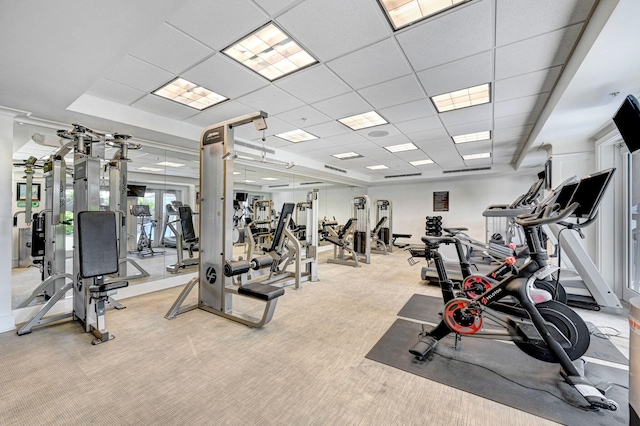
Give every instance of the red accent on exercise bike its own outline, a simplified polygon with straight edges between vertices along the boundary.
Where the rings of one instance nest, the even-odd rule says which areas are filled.
[[[517,247],[515,243],[510,243],[508,246],[510,249],[515,250]]]
[[[484,277],[476,275],[471,275],[464,280],[462,287],[463,291],[468,298],[473,299],[479,295],[483,294],[488,290],[492,288],[492,283]]]
[[[507,257],[505,260],[505,263],[511,266],[515,264],[516,262],[516,258],[512,256],[511,257]]]
[[[470,335],[476,333],[482,329],[483,320],[478,310],[468,308],[472,301],[464,299],[456,298],[448,302],[444,308],[444,319],[448,327],[453,331],[462,335]]]

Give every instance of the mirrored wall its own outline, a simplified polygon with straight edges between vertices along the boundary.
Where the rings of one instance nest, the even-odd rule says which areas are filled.
[[[129,150],[126,161],[117,157],[117,148],[105,146],[100,175],[100,209],[113,210],[112,198],[116,193],[111,182],[119,179],[126,180],[127,189],[126,206],[122,202],[119,213],[125,216],[126,231],[120,239],[126,244],[126,260],[122,258],[119,275],[128,277],[130,285],[159,280],[168,277],[193,273],[197,271],[198,243],[190,235],[198,236],[199,222],[198,192],[199,159],[196,147],[190,152],[159,149],[143,142],[140,149]],[[234,197],[236,201],[236,221],[239,228],[253,220],[264,220],[261,216],[267,214],[276,218],[284,202],[300,203],[306,201],[309,191],[318,192],[318,218],[344,224],[353,214],[352,197],[366,194],[366,188],[350,186],[295,173],[295,168],[288,170],[283,167],[265,167],[260,163],[236,160],[234,166]],[[33,183],[41,186],[40,198],[32,203],[33,213],[41,212],[45,207],[45,182],[43,166],[47,158],[59,149],[54,146],[60,143],[55,129],[17,123],[14,130],[14,187],[13,212],[19,215],[13,234],[12,261],[12,304],[14,308],[31,295],[41,282],[43,265],[33,260],[31,248],[33,229],[19,212],[25,210],[25,201],[19,202],[18,185],[26,182],[26,164],[31,156],[37,159],[33,168]],[[72,271],[73,249],[73,152],[65,156],[67,170],[65,196],[66,219],[70,222],[64,228],[66,272]],[[45,296],[35,298],[31,304],[45,303]],[[116,165],[122,173],[115,176],[110,169]],[[236,247],[242,250],[242,238],[236,238]],[[42,144],[33,141],[33,134],[41,135],[36,137]],[[297,213],[294,221],[303,220]],[[193,230],[188,229],[189,219]]]

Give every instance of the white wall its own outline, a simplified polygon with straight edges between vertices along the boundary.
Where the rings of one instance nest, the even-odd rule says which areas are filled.
[[[412,238],[406,242],[421,243],[421,236],[425,235],[425,216],[442,216],[443,227],[467,227],[471,237],[485,242],[485,219],[481,214],[489,204],[509,204],[528,190],[531,185],[537,180],[537,176],[533,174],[519,175],[504,177],[481,177],[477,176],[444,180],[421,182],[406,184],[370,187],[368,191],[373,203],[376,199],[389,199],[393,204],[393,233],[412,234]],[[449,191],[449,212],[433,212],[433,191]]]

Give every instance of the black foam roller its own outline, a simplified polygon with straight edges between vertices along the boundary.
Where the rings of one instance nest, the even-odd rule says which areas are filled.
[[[250,263],[244,259],[239,261],[226,261],[224,268],[224,272],[225,276],[229,277],[237,275],[248,272],[250,268]]]
[[[273,265],[274,259],[270,256],[264,255],[266,256],[259,256],[251,260],[251,266],[254,270],[258,270],[265,267]]]

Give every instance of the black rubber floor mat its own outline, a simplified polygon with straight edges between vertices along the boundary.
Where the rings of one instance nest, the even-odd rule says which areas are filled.
[[[512,344],[467,337],[463,337],[456,350],[453,337],[443,339],[426,362],[417,362],[408,351],[416,342],[421,328],[419,323],[398,319],[367,355],[367,358],[402,370],[509,406],[550,420],[569,425],[627,425],[629,417],[628,402],[628,371],[591,363],[586,365],[585,374],[597,386],[617,383],[607,393],[608,397],[616,401],[620,406],[619,411],[586,411],[577,407],[586,405],[578,393],[561,378],[558,364],[545,363],[529,357]]]
[[[402,317],[436,324],[435,323],[439,322],[441,317],[439,313],[442,309],[442,299],[426,295],[414,294],[398,313],[398,316]],[[609,340],[592,335],[589,349],[585,354],[585,356],[625,365],[628,365],[628,360]],[[599,331],[593,324],[587,323],[590,330]]]

